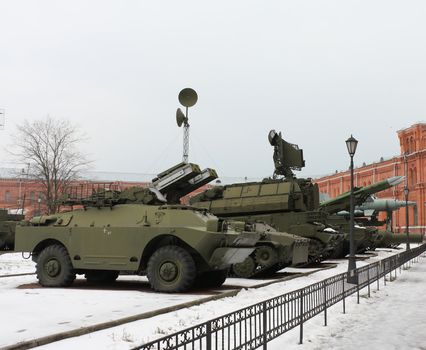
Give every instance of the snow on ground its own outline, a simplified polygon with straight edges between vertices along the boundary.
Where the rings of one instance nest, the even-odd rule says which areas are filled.
[[[31,273],[35,272],[35,263],[30,259],[24,259],[21,253],[8,253],[4,254],[0,253],[0,275],[14,274],[23,273]]]
[[[9,320],[0,328],[0,347],[27,340],[137,314],[209,296],[216,293],[197,292],[180,294],[158,294],[151,291],[145,277],[121,276],[116,284],[106,287],[89,286],[81,277],[71,288],[41,288],[36,282],[35,275],[19,277],[0,278],[0,306],[3,318]],[[59,349],[73,348],[77,346],[89,346],[94,348],[127,349],[218,316],[307,285],[347,270],[347,260],[336,260],[337,268],[320,271],[306,277],[278,283],[258,289],[241,291],[236,297],[228,298],[181,310],[78,337],[48,345],[44,348]],[[0,274],[8,274],[34,272],[34,263],[30,260],[23,260],[20,253],[0,255]],[[227,291],[239,286],[247,286],[268,281],[236,279],[229,278],[220,291]],[[370,256],[367,260],[358,262],[358,267],[373,262],[403,250],[378,250],[378,256]],[[313,269],[287,268],[281,273],[291,273],[313,271]]]
[[[117,282],[107,286],[95,286],[88,284],[82,276],[78,277],[71,287],[65,288],[44,288],[37,284],[36,275],[13,277],[0,277],[0,308],[3,320],[8,319],[0,326],[0,347],[52,334],[84,327],[139,314],[203,298],[224,292],[243,286],[250,286],[260,282],[253,280],[227,279],[227,284],[217,291],[196,290],[191,293],[169,294],[159,294],[152,291],[146,277],[134,276],[120,276]],[[20,253],[10,253],[0,255],[0,275],[8,275],[35,272],[35,264],[29,259],[23,259]],[[272,280],[265,280],[261,282],[267,282]]]
[[[139,277],[120,276],[115,291],[112,287],[101,290],[88,288],[83,280],[79,281],[75,287],[51,289],[39,288],[35,283],[35,276],[26,276],[12,279],[6,278],[0,279],[0,295],[2,314],[9,322],[0,329],[0,347],[20,341],[42,336],[140,313],[145,311],[176,304],[206,296],[202,294],[157,294],[148,289],[146,280]],[[115,349],[128,349],[141,344],[203,322],[207,320],[310,284],[347,270],[347,260],[335,260],[338,265],[335,269],[322,270],[305,277],[278,283],[257,289],[242,290],[237,296],[214,301],[127,324],[82,336],[65,340],[41,347],[47,349],[69,349],[77,347]],[[367,260],[358,262],[358,267],[403,251],[402,250],[378,250],[378,257],[371,257]],[[248,285],[265,281],[252,281],[229,278],[222,289],[228,290],[240,285]],[[304,269],[286,269],[284,271],[298,272]],[[10,280],[6,284],[4,280]]]
[[[368,297],[366,288],[361,291],[360,305],[356,304],[356,294],[349,297],[346,302],[346,315],[342,311],[342,301],[328,310],[328,327],[323,326],[323,313],[304,323],[304,341],[302,345],[298,345],[299,337],[299,328],[294,329],[271,342],[267,348],[271,350],[307,350],[337,349],[401,350],[426,350],[426,300],[424,296],[426,284],[426,258],[424,254],[420,259],[420,263],[413,264],[407,271],[403,270],[401,276],[397,271],[397,279],[383,286],[383,278],[378,292],[374,283],[372,286],[370,299]]]

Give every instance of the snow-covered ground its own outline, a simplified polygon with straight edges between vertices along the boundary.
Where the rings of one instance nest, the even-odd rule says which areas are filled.
[[[371,297],[368,299],[367,288],[361,291],[360,305],[356,301],[356,294],[346,300],[346,315],[342,311],[342,303],[340,302],[328,310],[328,327],[323,326],[323,315],[318,315],[304,324],[304,341],[302,345],[298,345],[299,337],[299,328],[294,329],[268,344],[268,349],[273,350],[300,350],[341,349],[349,350],[356,349],[381,350],[426,350],[426,300],[424,296],[426,288],[426,258],[424,254],[418,263],[413,264],[408,270],[403,270],[401,275],[397,269],[397,279],[383,286],[382,281],[379,292],[375,289],[376,285],[372,284]]]
[[[201,298],[223,291],[227,291],[239,286],[249,286],[263,281],[228,279],[220,291],[207,293],[202,291],[182,294],[158,294],[151,291],[145,278],[128,276],[121,276],[116,284],[104,289],[91,287],[82,279],[78,279],[73,287],[52,289],[42,288],[37,285],[35,275],[9,278],[0,278],[0,306],[3,318],[7,320],[0,328],[0,347],[27,340],[120,318]],[[303,278],[277,283],[257,289],[242,290],[237,296],[214,301],[142,320],[82,336],[68,339],[44,346],[45,349],[65,349],[79,347],[115,349],[128,349],[141,344],[218,316],[307,285],[345,271],[347,267],[347,260],[336,260],[337,268],[327,270],[321,270]],[[0,255],[0,266],[10,266],[0,270],[0,274],[29,272],[34,271],[34,265],[28,260],[22,262],[22,258],[16,254]],[[378,250],[378,256],[357,263],[361,266],[397,253],[402,250]],[[306,323],[306,343],[314,342],[314,338],[309,338],[309,323]],[[296,345],[298,338],[290,333],[285,336]],[[298,272],[304,269],[285,269],[284,272]],[[398,281],[402,293],[408,288]],[[350,317],[351,308],[348,304],[348,314],[344,317]],[[334,316],[330,313],[330,325]],[[406,275],[416,270],[413,268]],[[381,291],[375,294],[380,296]]]

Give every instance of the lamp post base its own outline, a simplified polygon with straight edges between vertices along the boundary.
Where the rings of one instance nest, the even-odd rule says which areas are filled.
[[[358,274],[356,268],[356,260],[355,256],[350,256],[349,258],[348,265],[347,282],[353,284],[358,284]]]

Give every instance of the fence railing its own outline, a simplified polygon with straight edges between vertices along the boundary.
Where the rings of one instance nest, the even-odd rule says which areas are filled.
[[[320,313],[324,313],[324,324],[327,325],[327,309],[338,302],[342,301],[344,313],[346,308],[345,299],[352,294],[357,293],[357,300],[359,304],[359,291],[367,286],[369,297],[371,284],[376,282],[378,288],[381,277],[386,285],[386,276],[407,263],[426,251],[426,243],[413,249],[395,255],[357,269],[358,277],[358,284],[347,284],[347,273],[343,273],[294,291],[264,301],[227,314],[134,348],[144,350],[193,350],[197,349],[216,350],[248,350],[261,348],[267,350],[267,343],[288,331],[298,326],[300,327],[300,344],[303,340],[303,323]]]

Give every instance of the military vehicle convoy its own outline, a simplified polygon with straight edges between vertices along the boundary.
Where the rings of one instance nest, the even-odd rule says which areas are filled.
[[[84,274],[89,282],[110,282],[115,280],[121,271],[141,275],[146,274],[152,289],[162,292],[184,292],[196,284],[211,287],[217,287],[224,283],[231,265],[235,274],[246,277],[273,272],[285,266],[306,263],[308,258],[308,240],[285,233],[276,232],[273,228],[257,223],[248,224],[243,222],[218,218],[206,210],[178,204],[177,199],[218,175],[211,168],[201,171],[197,164],[182,163],[158,175],[153,181],[154,188],[133,187],[121,191],[114,189],[87,189],[83,192],[79,185],[78,190],[70,189],[63,201],[63,205],[70,206],[71,210],[58,214],[35,217],[29,221],[14,222],[13,229],[0,231],[0,251],[30,252],[36,264],[37,277],[41,285],[48,287],[61,287],[71,285],[78,274]],[[166,197],[170,198],[169,204]]]
[[[196,284],[215,288],[223,284],[229,271],[240,277],[251,277],[274,272],[286,266],[324,260],[329,257],[338,257],[346,255],[345,226],[341,220],[330,224],[330,214],[342,204],[338,198],[320,206],[318,186],[309,179],[297,179],[292,172],[305,166],[302,150],[282,139],[273,129],[268,136],[270,144],[274,147],[275,170],[272,178],[257,182],[214,187],[190,199],[191,206],[181,205],[180,199],[218,177],[214,169],[201,170],[199,166],[185,161],[157,175],[150,188],[134,187],[123,190],[105,188],[83,192],[70,190],[62,204],[70,206],[71,210],[53,215],[35,217],[29,221],[20,221],[24,217],[12,216],[0,211],[0,251],[29,252],[36,263],[37,277],[41,285],[49,287],[70,286],[78,274],[84,274],[89,282],[112,282],[122,272],[146,275],[152,288],[161,292],[184,292]],[[381,236],[370,229],[357,229],[356,234],[358,245],[362,250],[374,246]],[[191,92],[192,96],[178,96],[181,103],[188,108],[196,102],[196,94]],[[180,127],[185,117],[188,128],[187,117],[178,109],[177,122]],[[187,143],[183,159],[187,160]]]
[[[305,164],[303,157],[303,151],[295,145],[289,143],[282,139],[281,135],[272,130],[269,134],[269,142],[274,148],[274,156],[275,170],[273,178],[265,179],[261,182],[240,183],[223,186],[217,186],[191,198],[190,204],[198,208],[203,208],[222,218],[240,220],[251,222],[263,222],[273,227],[280,232],[285,232],[310,239],[309,244],[309,260],[313,262],[323,260],[343,250],[344,234],[327,224],[326,219],[327,215],[317,209],[319,205],[319,195],[318,186],[312,183],[310,179],[296,179],[292,170],[300,170]]]

